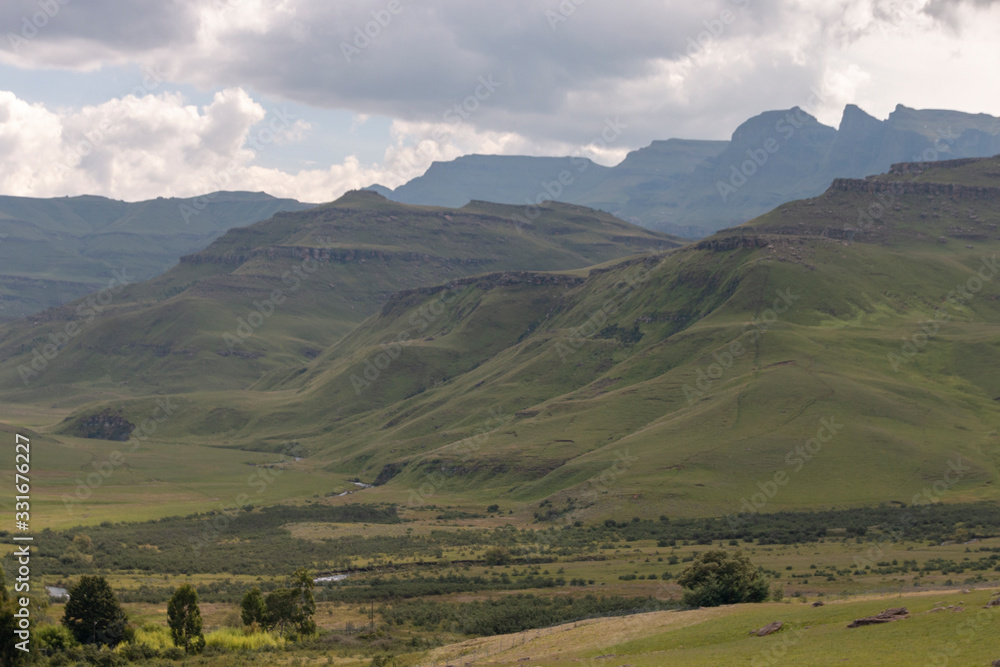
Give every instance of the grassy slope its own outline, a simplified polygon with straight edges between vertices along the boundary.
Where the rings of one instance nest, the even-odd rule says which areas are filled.
[[[435,649],[421,665],[457,663],[478,655],[492,665],[528,664],[540,667],[585,664],[628,664],[633,666],[750,664],[755,665],[888,665],[943,664],[985,665],[1000,656],[993,637],[999,609],[982,610],[992,592],[980,589],[971,593],[937,592],[837,600],[818,608],[793,602],[740,605],[680,612],[657,612],[620,618],[599,619],[510,635],[475,640]],[[904,605],[910,611],[911,617],[889,624],[847,629],[852,620]],[[766,637],[747,636],[749,632],[777,620],[786,624],[780,632]],[[937,606],[961,606],[963,611],[929,611]]]
[[[676,246],[677,241],[580,207],[547,203],[534,223],[517,227],[510,216],[523,211],[520,207],[479,204],[460,210],[392,204],[372,193],[357,193],[309,211],[278,216],[244,229],[235,229],[158,278],[125,287],[92,321],[80,317],[79,302],[0,329],[0,386],[11,401],[64,399],[71,402],[95,398],[94,389],[122,396],[248,387],[269,372],[301,366],[376,310],[389,294],[405,288],[438,283],[485,270],[572,269],[645,250]],[[43,371],[22,384],[19,369],[70,321],[76,321],[81,330]],[[223,335],[237,336],[241,317],[246,321],[277,288],[285,300],[273,310],[262,305],[265,315],[243,343],[231,347]],[[314,274],[306,272],[305,254],[322,255]]]
[[[829,237],[850,226],[874,198],[864,193],[831,192],[817,199],[789,204],[747,225],[655,259],[636,260],[594,273],[585,281],[530,276],[506,283],[489,277],[458,283],[453,291],[425,290],[401,295],[299,372],[275,372],[257,385],[268,391],[197,394],[177,398],[183,409],[161,429],[164,438],[278,452],[291,439],[309,448],[308,468],[344,478],[358,474],[371,482],[388,463],[403,471],[386,486],[367,491],[373,498],[406,502],[417,490],[435,502],[442,499],[479,506],[495,501],[528,515],[546,497],[560,506],[572,496],[584,516],[729,513],[781,471],[790,479],[766,505],[769,510],[904,501],[941,481],[958,456],[967,469],[946,489],[949,500],[992,498],[997,471],[1000,383],[991,371],[1000,359],[997,339],[1000,305],[993,282],[963,305],[944,301],[950,289],[967,281],[998,249],[996,208],[980,202],[929,202],[925,196],[899,196],[895,208],[853,242]],[[889,359],[938,309],[949,317],[912,360],[894,369]],[[801,468],[789,454],[819,433],[824,419],[843,427]],[[965,207],[977,207],[979,239],[937,240],[952,233]],[[795,303],[770,324],[749,326],[790,289]],[[728,369],[712,368],[735,342],[742,346]],[[401,337],[409,343],[390,359],[383,344]],[[126,415],[135,422],[150,406],[125,404]],[[386,367],[356,386],[376,360]],[[636,326],[643,335],[637,343],[622,335]],[[220,431],[217,415],[230,418]]]

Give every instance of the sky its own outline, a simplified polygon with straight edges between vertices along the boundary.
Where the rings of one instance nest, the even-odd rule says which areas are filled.
[[[798,106],[835,128],[848,102],[883,120],[898,105],[1000,115],[1000,46],[1000,0],[350,0],[4,0],[0,5],[0,194],[41,197],[92,194],[133,201],[163,196],[194,196],[218,190],[260,191],[310,202],[332,201],[348,190],[379,183],[393,188],[423,173],[432,162],[470,154],[581,155],[610,166],[657,138],[728,139],[741,122],[764,111]],[[623,129],[611,143],[600,140],[609,122]]]

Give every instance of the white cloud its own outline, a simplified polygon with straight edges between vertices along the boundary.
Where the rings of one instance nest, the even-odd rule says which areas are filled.
[[[369,184],[379,174],[351,159],[328,169],[290,174],[254,165],[257,156],[279,143],[302,140],[310,125],[287,116],[278,109],[270,115],[241,88],[231,88],[218,92],[211,103],[201,108],[187,104],[179,94],[129,96],[76,110],[53,110],[27,103],[8,91],[0,92],[0,191],[11,194],[43,197],[91,193],[129,200],[166,196],[193,196],[220,189],[264,190],[279,196],[291,196],[309,201],[324,201],[334,198],[346,189]]]
[[[92,69],[110,64],[156,65],[164,80],[220,92],[209,106],[197,108],[170,94],[125,97],[75,111],[32,106],[9,94],[1,99],[8,118],[0,123],[0,188],[4,192],[37,195],[94,192],[126,198],[173,194],[196,194],[217,189],[219,171],[231,176],[231,185],[314,200],[330,199],[344,189],[379,182],[393,186],[421,173],[431,162],[469,153],[584,154],[611,165],[629,150],[666,137],[727,138],[740,122],[765,110],[800,106],[835,126],[845,103],[854,103],[882,118],[898,104],[1000,114],[1000,90],[983,84],[983,74],[1000,66],[994,38],[1000,28],[1000,1],[980,0],[634,0],[626,9],[613,3],[583,2],[553,30],[544,12],[561,6],[556,0],[471,3],[460,0],[402,1],[402,11],[386,19],[386,1],[264,0],[93,0],[67,4],[29,39],[14,45],[0,38],[0,62],[26,68]],[[343,131],[356,132],[371,115],[394,119],[382,164],[365,166],[352,157],[337,156],[333,167],[289,173],[262,167],[254,143],[266,111],[246,91],[271,99],[286,99],[313,107],[349,110],[356,119]],[[336,130],[295,120],[274,130],[265,150]],[[17,26],[39,6],[34,0],[10,0],[0,7],[0,23]],[[377,32],[348,63],[339,46],[380,16]],[[479,91],[483,76],[500,84],[456,125],[454,109]],[[628,124],[625,133],[610,146],[590,145],[610,117]],[[102,123],[111,123],[94,152],[81,158],[71,148]],[[61,162],[71,167],[67,174],[51,168]]]

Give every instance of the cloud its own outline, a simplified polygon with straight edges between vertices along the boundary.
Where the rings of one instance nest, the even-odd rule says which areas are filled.
[[[326,201],[349,189],[369,184],[382,173],[364,168],[352,157],[328,169],[288,173],[255,165],[255,160],[275,144],[303,139],[310,126],[278,109],[269,113],[240,87],[218,91],[211,103],[201,108],[190,105],[178,94],[170,93],[128,96],[72,111],[53,110],[21,100],[11,92],[0,91],[0,192],[44,197],[93,193],[129,200],[166,196],[193,196],[220,189],[264,190],[279,196],[290,196],[309,201]]]
[[[200,110],[168,94],[111,101],[89,110],[20,109],[17,123],[32,117],[40,143],[55,126],[66,146],[87,126],[104,118],[118,118],[113,131],[91,157],[75,161],[70,184],[128,195],[192,192],[198,183],[211,185],[211,172],[232,165],[233,181],[277,193],[303,192],[309,199],[370,177],[386,184],[421,173],[433,159],[449,159],[463,153],[583,154],[611,117],[628,125],[617,144],[592,155],[608,164],[628,150],[668,137],[727,138],[740,122],[765,110],[818,103],[809,112],[835,126],[845,103],[856,103],[882,117],[898,103],[998,113],[1000,93],[981,83],[982,62],[994,64],[994,36],[1000,27],[1000,0],[635,0],[626,5],[585,0],[507,0],[495,3],[470,3],[464,0],[361,0],[349,3],[320,0],[137,0],[125,4],[108,0],[13,0],[0,7],[0,21],[15,28],[0,40],[0,62],[28,68],[90,69],[131,62],[157,71],[162,80],[224,94]],[[265,170],[245,143],[262,109],[243,90],[263,99],[285,99],[313,107],[349,110],[357,120],[345,132],[356,131],[370,115],[392,119],[391,138],[381,165],[364,165],[349,156],[328,169],[288,174]],[[53,176],[34,181],[7,173],[0,183],[39,191],[68,190]],[[282,129],[270,144],[295,142],[325,129],[300,123]],[[38,168],[11,163],[14,173],[36,173]],[[39,7],[59,8],[39,19]]]

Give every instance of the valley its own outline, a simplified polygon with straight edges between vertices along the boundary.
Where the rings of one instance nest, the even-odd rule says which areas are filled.
[[[274,664],[539,664],[676,664],[701,664],[748,655],[762,665],[824,654],[867,661],[866,631],[893,645],[893,661],[933,651],[932,639],[982,621],[997,582],[1000,524],[994,487],[999,451],[996,383],[1000,168],[989,158],[899,165],[880,177],[836,180],[822,196],[787,203],[747,223],[692,242],[639,228],[598,211],[568,204],[544,204],[529,226],[516,221],[521,207],[476,202],[459,209],[400,205],[368,191],[228,232],[160,277],[124,285],[104,302],[84,300],[0,327],[4,438],[31,438],[34,524],[39,531],[37,577],[59,588],[90,572],[106,576],[138,634],[117,653],[172,660],[165,606],[179,582],[197,586],[209,629],[205,660],[234,665],[261,654]],[[678,578],[711,549],[746,552],[767,582],[769,602],[685,610]],[[313,576],[318,635],[244,634],[239,605],[250,586],[275,595],[299,567]],[[912,617],[885,627],[849,630],[839,624],[905,603]],[[987,634],[972,631],[953,653],[977,661],[992,650]],[[747,632],[779,619],[787,626],[774,636],[746,639]],[[40,369],[31,363],[60,334],[68,339]],[[58,620],[63,602],[39,606],[39,619]],[[581,642],[591,626],[615,630]],[[98,660],[79,647],[76,660]]]

